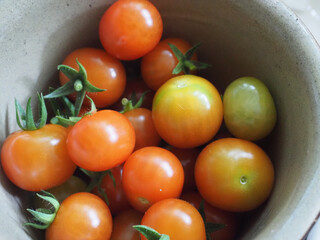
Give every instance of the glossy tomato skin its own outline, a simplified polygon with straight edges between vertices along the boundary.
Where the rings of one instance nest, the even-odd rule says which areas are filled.
[[[170,146],[167,149],[177,156],[176,157],[180,160],[184,170],[184,175],[185,177],[183,191],[186,192],[196,190],[196,185],[194,177],[194,169],[196,160],[200,152],[199,148],[182,149]]]
[[[177,75],[171,73],[179,62],[168,44],[169,43],[174,45],[184,54],[193,46],[183,39],[179,38],[166,38],[160,42],[156,47],[142,58],[141,65],[141,73],[143,78],[145,82],[149,87],[155,91],[163,84],[168,80]],[[197,56],[198,55],[194,54],[191,59],[193,60],[197,60]],[[183,75],[182,71],[179,75]]]
[[[224,115],[224,120],[229,131],[236,137],[252,141],[259,140],[270,134],[276,124],[277,114],[274,101],[266,85],[259,79],[252,77],[242,77],[232,82],[226,89],[223,97]]]
[[[220,224],[224,224],[226,226],[222,229],[211,233],[211,239],[218,240],[231,240],[235,239],[237,232],[239,223],[237,214],[230,212],[222,210],[213,206],[206,202],[204,202],[204,210],[206,218],[206,222],[208,222]],[[180,198],[192,204],[195,208],[199,208],[202,201],[204,200],[199,193],[194,191],[195,192],[185,192]]]
[[[138,232],[131,226],[138,225],[139,225],[144,214],[134,209],[130,209],[126,211],[125,211],[114,217],[113,224],[113,229],[111,237],[111,240],[140,240],[140,236]]]
[[[87,74],[87,78],[90,83],[96,87],[107,90],[102,92],[88,93],[87,94],[94,102],[97,108],[103,108],[109,106],[113,104],[120,98],[124,91],[126,84],[126,75],[125,70],[121,62],[117,59],[111,56],[102,49],[94,48],[82,48],[76,50],[72,52],[64,59],[63,64],[71,67],[78,70],[79,68],[76,59],[83,65],[86,70]],[[60,71],[59,79],[62,86],[70,80]],[[90,101],[86,98],[84,100],[84,105],[91,107]],[[75,95],[69,95],[74,101],[75,99]]]
[[[81,239],[92,240],[103,240],[110,239],[112,228],[112,217],[108,207],[104,201],[97,196],[90,193],[82,192],[71,195],[63,201],[53,222],[46,231],[46,240],[77,240]]]
[[[109,208],[112,214],[112,215],[116,215],[123,211],[130,209],[131,207],[125,195],[122,184],[122,179],[123,167],[124,166],[120,165],[115,167],[110,170],[113,176],[115,181],[115,185],[110,175],[108,174],[103,178],[101,184],[101,188],[106,194],[108,198],[109,204]],[[97,189],[93,189],[95,190],[93,192],[103,198],[103,197],[99,195]]]
[[[215,87],[206,79],[192,75],[182,75],[171,79],[161,86],[156,93],[153,102],[152,115],[155,126],[161,138],[171,145],[180,148],[190,148],[199,146],[207,142],[212,139],[219,129],[223,118],[223,112],[222,101],[219,93]]]
[[[196,162],[195,171],[195,178],[198,189],[203,198],[212,205],[228,211],[241,212],[252,210],[256,208],[264,202],[270,195],[273,187],[274,179],[274,170],[272,162],[267,155],[258,145],[246,140],[234,138],[224,138],[213,142],[207,145],[201,152]]]
[[[159,147],[145,147],[134,152],[124,164],[123,173],[123,187],[128,200],[133,207],[138,210],[143,212],[156,202],[166,198],[178,198],[180,195],[183,187],[184,177],[183,168],[180,162],[174,154],[167,150]]]
[[[17,131],[8,136],[2,147],[1,154],[1,162],[3,170],[9,179],[17,186],[25,190],[32,191],[36,191],[45,190],[60,185],[69,179],[73,174],[76,168],[76,166],[71,160],[68,154],[66,145],[67,133],[67,129],[59,125],[47,124],[43,128],[32,131]]]
[[[187,202],[183,200],[179,199],[166,199],[156,203],[149,208],[144,215],[140,224],[148,226],[154,229],[160,233],[169,235],[170,240],[184,240],[188,239],[197,240],[206,240],[205,228],[204,223],[200,214],[197,209]],[[146,240],[146,238],[141,235],[141,240]]]
[[[120,0],[122,1],[117,1],[110,6],[104,14],[99,25],[99,35],[101,43],[107,52],[116,57],[122,60],[133,60],[141,57],[154,48],[161,38],[163,29],[163,23],[159,12],[151,2],[143,0]]]
[[[161,139],[155,128],[152,118],[152,114],[151,110],[144,108],[137,108],[135,109],[134,109],[124,113],[124,114],[128,119],[131,123],[135,130],[136,142],[134,151],[144,147],[151,146],[158,146],[161,140]]]
[[[135,135],[134,128],[126,117],[121,113],[111,110],[101,110],[91,115],[86,116],[76,123],[69,132],[67,140],[67,148],[71,159],[80,167],[90,171],[104,171],[112,168],[124,162],[129,157],[133,150],[135,145]]]

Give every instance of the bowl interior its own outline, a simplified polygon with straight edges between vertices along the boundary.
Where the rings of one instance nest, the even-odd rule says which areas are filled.
[[[195,4],[194,0],[158,1],[153,2],[159,9],[164,19],[164,37],[183,37],[192,43],[202,42],[199,52],[199,60],[212,64],[211,68],[200,73],[213,83],[222,92],[229,82],[241,76],[254,76],[264,81],[274,98],[278,113],[278,122],[274,133],[265,141],[258,144],[264,144],[275,166],[276,174],[276,183],[271,197],[260,209],[247,216],[248,221],[239,239],[301,239],[308,230],[320,209],[320,171],[318,162],[319,154],[318,148],[320,141],[318,132],[320,115],[319,110],[320,50],[307,30],[303,28],[299,19],[279,1],[249,0],[238,1],[226,0],[200,0]],[[46,92],[47,87],[55,82],[57,78],[56,67],[70,51],[80,47],[100,47],[98,36],[98,25],[100,17],[112,1],[100,0],[89,1],[83,0],[56,1],[52,0],[43,1],[37,0],[24,1],[18,0],[14,4],[9,0],[2,0],[0,31],[0,80],[2,92],[0,96],[1,107],[0,112],[0,146],[8,134],[17,129],[14,110],[14,96],[24,105],[29,96],[35,96],[37,91]],[[0,221],[5,223],[0,234],[5,239],[16,239],[37,239],[23,230],[21,223],[25,221],[25,209],[28,203],[28,194],[14,187],[1,172],[0,197],[3,201],[0,210]]]

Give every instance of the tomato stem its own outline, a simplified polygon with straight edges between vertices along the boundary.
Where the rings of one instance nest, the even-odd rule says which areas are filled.
[[[157,231],[150,227],[143,225],[135,225],[132,227],[138,231],[149,240],[170,240],[170,238],[169,236],[165,234],[161,234],[157,232]]]
[[[123,106],[123,110],[119,112],[122,113],[128,112],[134,109],[140,108],[143,102],[145,95],[150,91],[148,90],[144,92],[143,92],[141,96],[137,102],[136,101],[136,96],[134,91],[130,99],[124,98],[121,101],[121,102]]]

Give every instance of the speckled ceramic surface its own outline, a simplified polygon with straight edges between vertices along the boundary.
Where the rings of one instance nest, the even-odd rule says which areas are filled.
[[[153,2],[163,15],[165,36],[183,36],[192,43],[203,42],[199,55],[201,60],[212,64],[212,68],[205,72],[205,76],[222,90],[228,82],[238,77],[248,75],[258,77],[266,83],[275,99],[279,118],[274,134],[269,138],[268,152],[275,165],[276,173],[276,185],[269,201],[250,217],[240,239],[278,240],[288,239],[293,240],[303,238],[320,211],[320,137],[319,133],[320,125],[320,51],[308,31],[303,28],[296,16],[281,3],[274,0],[244,0],[240,1],[228,0],[162,0]],[[36,91],[45,91],[46,87],[57,78],[56,66],[61,62],[66,54],[75,48],[87,46],[98,46],[98,22],[103,12],[111,1],[105,0],[46,0],[0,0],[0,89],[0,145],[11,131],[17,130],[13,105],[14,95],[22,104],[31,95],[35,96]],[[27,204],[26,194],[12,186],[1,172],[0,177],[1,184],[0,189],[0,239],[28,240],[36,238],[27,234],[22,227],[24,209]]]

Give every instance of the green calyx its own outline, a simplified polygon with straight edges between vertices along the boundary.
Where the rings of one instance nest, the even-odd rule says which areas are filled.
[[[225,224],[221,224],[209,222],[207,222],[205,214],[204,205],[204,200],[202,200],[198,209],[199,212],[204,222],[205,226],[206,236],[206,240],[211,240],[211,233],[223,229],[225,226]]]
[[[40,93],[38,93],[38,107],[39,119],[36,123],[33,116],[33,114],[31,104],[31,96],[28,100],[26,108],[26,112],[15,98],[16,117],[16,120],[18,125],[22,130],[26,130],[30,131],[39,129],[43,127],[46,123],[47,119],[47,110],[45,104],[43,95]]]
[[[39,229],[47,229],[54,220],[57,213],[60,207],[60,204],[56,198],[51,193],[44,191],[42,191],[43,194],[36,193],[37,196],[45,201],[46,201],[52,205],[54,207],[49,209],[45,208],[39,208],[35,210],[29,209],[26,210],[33,216],[32,222],[28,222],[23,225],[28,226],[30,226]]]
[[[105,91],[105,89],[101,89],[94,86],[87,80],[87,74],[85,69],[81,63],[77,60],[76,60],[79,67],[79,71],[75,70],[75,69],[65,65],[58,65],[58,70],[65,74],[70,80],[70,81],[65,84],[57,89],[44,96],[44,98],[58,98],[69,95],[69,94],[76,93],[75,108],[74,113],[72,117],[78,116],[81,107],[85,96],[86,96],[86,92],[100,92]]]
[[[88,176],[91,180],[86,189],[86,192],[90,192],[95,188],[97,188],[98,192],[104,199],[107,204],[108,205],[109,205],[109,201],[108,197],[106,193],[102,188],[101,185],[103,179],[107,174],[112,179],[114,187],[116,187],[116,182],[111,170],[108,170],[100,172],[95,172],[86,170],[82,168],[79,169]]]
[[[134,109],[140,108],[143,102],[145,95],[150,91],[145,91],[141,96],[137,102],[136,95],[136,94],[134,91],[132,94],[131,99],[123,98],[121,101],[121,102],[123,106],[123,110],[119,112],[122,113],[128,112]]]
[[[180,73],[181,71],[185,74],[190,74],[190,72],[199,69],[204,69],[210,67],[211,65],[209,64],[193,60],[191,58],[194,54],[201,44],[202,43],[199,43],[190,48],[184,55],[174,44],[168,43],[175,56],[176,56],[179,62],[173,70],[171,73],[175,75]]]
[[[161,234],[159,233],[155,230],[154,229],[144,225],[135,225],[132,227],[138,231],[149,240],[170,240],[170,238],[169,236],[165,234]]]

